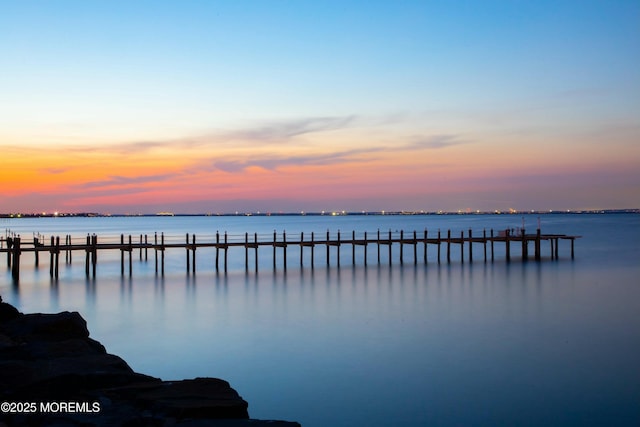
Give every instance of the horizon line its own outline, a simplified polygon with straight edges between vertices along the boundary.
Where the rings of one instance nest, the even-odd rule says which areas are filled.
[[[181,213],[167,212],[145,213],[119,213],[81,212],[62,212],[0,213],[0,218],[5,219],[48,217],[147,217],[170,216],[337,216],[376,215],[382,216],[387,215],[494,215],[499,214],[503,215],[524,214],[568,214],[591,213],[640,213],[640,208],[624,208],[622,209],[565,209],[523,210],[510,209],[504,210],[499,209],[487,211],[483,210],[468,210],[446,211],[442,210],[432,211],[419,210],[369,211],[331,211],[265,212],[258,211],[254,212],[223,212]]]

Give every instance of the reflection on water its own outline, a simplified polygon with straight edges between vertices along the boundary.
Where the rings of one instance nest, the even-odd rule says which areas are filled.
[[[351,266],[350,250],[340,268],[295,268],[244,272],[243,258],[227,273],[216,274],[206,251],[198,252],[198,274],[187,276],[181,255],[176,257],[164,276],[155,275],[153,262],[135,262],[133,278],[120,276],[118,254],[112,261],[100,259],[98,278],[85,280],[83,267],[63,268],[59,282],[50,281],[47,268],[23,269],[24,277],[19,287],[11,286],[9,271],[1,288],[3,298],[26,312],[77,310],[87,319],[93,337],[103,342],[109,351],[122,356],[135,370],[168,379],[210,376],[227,379],[249,403],[252,417],[299,420],[304,426],[527,425],[638,425],[640,421],[640,372],[637,361],[640,350],[640,289],[637,239],[614,244],[617,238],[628,238],[627,226],[596,231],[580,243],[577,260],[534,262],[490,262],[427,264]],[[587,235],[588,224],[566,232]],[[593,238],[614,235],[594,245]],[[298,255],[293,252],[291,266],[295,265]]]
[[[163,277],[120,278],[116,280],[78,280],[42,288],[14,287],[12,297],[24,302],[21,307],[27,311],[79,310],[87,317],[93,337],[105,343],[109,351],[123,356],[136,370],[169,379],[214,375],[229,380],[251,404],[250,413],[255,417],[280,417],[299,420],[306,425],[423,425],[568,424],[582,422],[638,419],[626,404],[638,396],[636,390],[620,382],[619,377],[638,378],[637,363],[638,338],[611,331],[612,324],[623,329],[626,321],[639,324],[623,300],[633,278],[618,277],[625,284],[609,292],[622,291],[603,310],[601,297],[612,298],[598,287],[599,279],[578,274],[574,265],[534,263],[492,264],[477,263],[472,265],[350,267],[250,274],[174,274]]]

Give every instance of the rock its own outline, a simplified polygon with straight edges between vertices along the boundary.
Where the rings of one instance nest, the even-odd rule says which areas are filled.
[[[116,356],[108,354],[100,343],[90,338],[84,319],[77,313],[64,312],[56,315],[22,315],[0,324],[0,330],[4,339],[0,340],[3,344],[0,348],[0,381],[3,385],[2,394],[22,398],[72,398],[78,395],[82,395],[88,390],[118,386],[143,380],[160,380],[135,373],[124,360]]]
[[[76,338],[89,338],[89,333],[85,321],[78,312],[67,312],[69,311],[56,314],[21,314],[9,320],[2,326],[15,335],[19,335],[26,340],[55,341]]]
[[[196,378],[196,379],[177,381],[168,381],[156,383],[149,382],[108,390],[106,394],[114,400],[120,399],[135,400],[138,406],[154,412],[162,412],[168,416],[179,418],[211,418],[216,419],[223,418],[242,419],[249,418],[247,410],[248,405],[226,381],[213,378]]]
[[[108,353],[102,344],[90,338],[85,320],[76,312],[64,312],[56,314],[22,314],[12,306],[2,302],[0,297],[0,395],[2,402],[32,402],[38,410],[29,414],[22,411],[1,411],[0,416],[0,427],[17,425],[42,426],[82,426],[86,427],[117,426],[171,426],[194,427],[204,426],[233,427],[294,427],[300,424],[284,421],[249,420],[248,403],[224,380],[212,378],[200,378],[177,381],[167,381],[134,372],[124,360]]]
[[[20,313],[17,309],[9,304],[2,302],[1,297],[0,298],[0,322],[3,322],[18,317]]]

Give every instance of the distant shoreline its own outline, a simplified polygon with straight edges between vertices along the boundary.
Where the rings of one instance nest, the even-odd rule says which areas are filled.
[[[86,212],[75,213],[71,212],[39,213],[0,213],[0,218],[37,218],[60,217],[152,217],[166,216],[192,217],[215,216],[259,216],[263,217],[274,216],[382,216],[405,215],[422,215],[426,216],[441,215],[517,215],[578,214],[640,214],[640,208],[631,208],[629,209],[605,209],[583,210],[532,210],[524,211],[512,210],[502,211],[498,210],[494,211],[342,211],[300,212],[244,212],[222,213],[194,213],[196,214],[167,212],[153,213],[117,214]]]

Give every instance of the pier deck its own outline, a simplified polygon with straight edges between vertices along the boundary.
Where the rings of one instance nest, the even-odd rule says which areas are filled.
[[[120,251],[121,275],[125,275],[125,258],[128,258],[128,274],[132,275],[132,253],[138,251],[141,260],[148,259],[148,250],[154,251],[156,273],[164,274],[165,254],[167,250],[181,249],[186,251],[186,271],[196,273],[196,250],[200,248],[215,248],[215,269],[217,273],[222,268],[226,273],[228,265],[228,251],[232,248],[244,248],[245,270],[249,269],[249,249],[253,249],[254,269],[258,272],[258,248],[263,247],[273,247],[273,268],[277,269],[277,248],[282,250],[282,268],[287,269],[287,247],[299,247],[301,268],[303,264],[304,247],[311,249],[310,264],[314,268],[314,251],[317,246],[324,246],[326,251],[326,265],[330,267],[331,247],[335,248],[336,265],[340,266],[340,251],[342,246],[350,246],[352,250],[352,264],[356,264],[356,246],[363,246],[363,260],[365,267],[368,262],[368,246],[374,246],[377,251],[377,263],[381,264],[381,248],[387,248],[389,265],[393,263],[392,248],[396,247],[400,251],[396,261],[403,265],[405,258],[405,246],[411,246],[414,265],[418,263],[418,246],[422,245],[423,264],[427,264],[428,245],[437,246],[437,263],[441,264],[441,258],[446,255],[446,263],[452,263],[451,248],[457,245],[460,251],[459,262],[474,262],[474,246],[482,245],[482,258],[485,262],[495,260],[494,247],[496,243],[505,245],[504,255],[507,262],[511,261],[511,248],[514,244],[521,247],[520,258],[523,262],[529,260],[529,243],[534,243],[533,260],[542,261],[541,244],[544,240],[550,242],[550,260],[558,259],[558,240],[570,240],[570,256],[574,259],[574,241],[582,236],[559,234],[542,234],[538,228],[535,233],[527,234],[522,230],[516,234],[508,230],[502,230],[496,235],[493,229],[488,233],[484,229],[481,235],[474,235],[471,229],[453,236],[450,229],[445,234],[440,231],[430,236],[427,230],[406,233],[401,231],[351,233],[345,237],[340,231],[331,235],[329,231],[319,237],[314,233],[301,233],[292,238],[284,232],[280,234],[262,235],[246,233],[242,236],[216,232],[215,237],[198,242],[195,234],[186,234],[184,241],[166,240],[164,234],[136,235],[137,241],[132,235],[102,238],[98,241],[98,235],[87,235],[81,242],[67,234],[62,243],[59,236],[48,239],[35,235],[32,240],[24,240],[18,235],[10,233],[0,239],[0,253],[7,253],[7,268],[11,268],[13,280],[18,283],[20,272],[20,255],[24,252],[33,252],[36,267],[41,253],[50,253],[50,277],[58,279],[59,255],[64,252],[66,261],[70,264],[74,251],[84,253],[86,277],[96,277],[97,254],[103,251]]]

